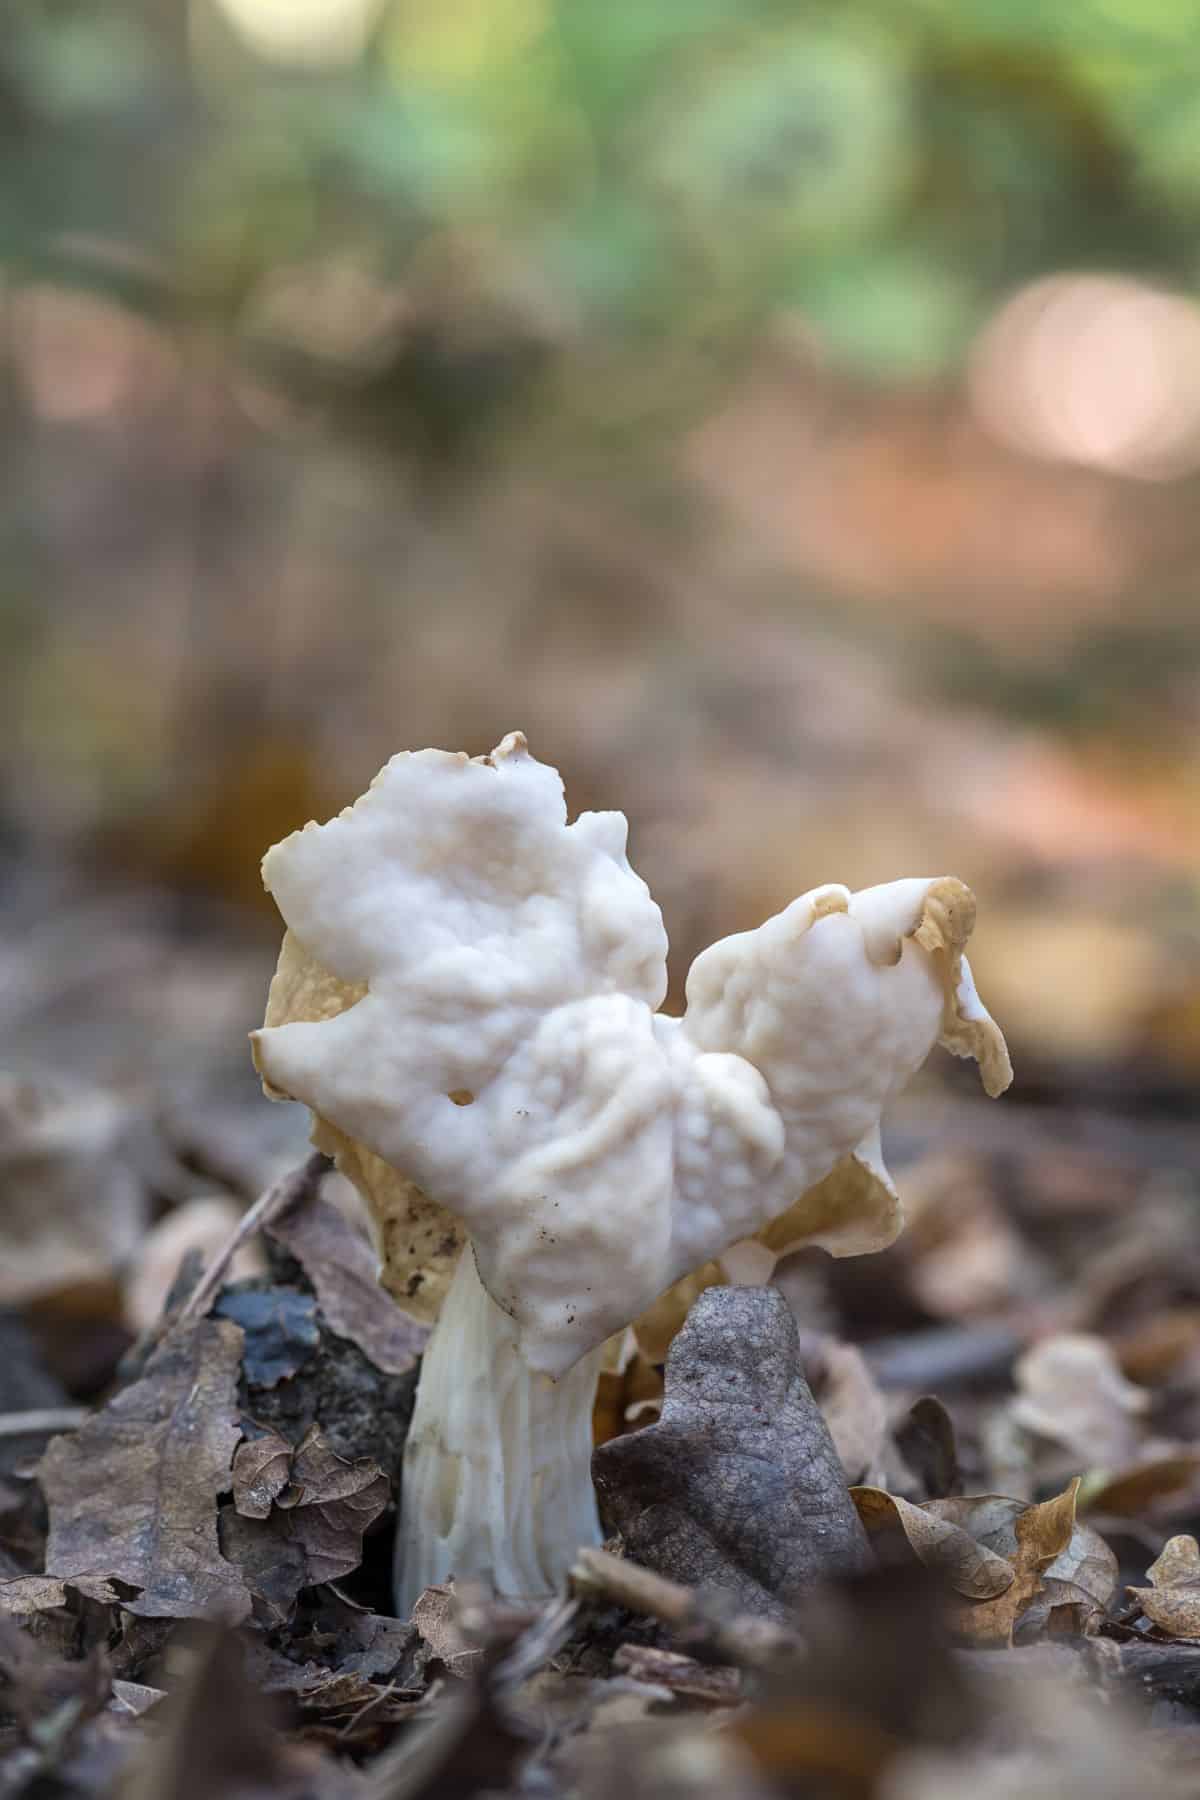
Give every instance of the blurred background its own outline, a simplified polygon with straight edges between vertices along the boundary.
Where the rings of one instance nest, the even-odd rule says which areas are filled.
[[[627,809],[633,858],[664,907],[673,947],[674,1003],[690,956],[714,937],[755,923],[812,884],[955,871],[980,894],[976,974],[1013,1044],[1022,1114],[964,1112],[971,1141],[993,1143],[1036,1109],[1104,1159],[1152,1126],[1141,1166],[1196,1171],[1192,1113],[1200,1049],[1200,81],[1193,9],[1181,0],[838,0],[7,0],[0,52],[0,685],[0,1028],[12,1073],[82,1082],[196,1140],[250,1192],[279,1133],[293,1151],[304,1121],[257,1098],[243,1034],[259,1020],[279,933],[257,866],[269,843],[348,802],[394,750],[431,744],[483,752],[514,726],[565,775],[570,806]],[[971,1084],[942,1058],[921,1097],[922,1117]]]
[[[846,1473],[905,1495],[1053,1496],[1080,1473],[1079,1510],[1113,1550],[1099,1606],[1200,1518],[1200,48],[1192,0],[2,0],[0,84],[0,1585],[42,1568],[46,1518],[33,1459],[139,1369],[162,1323],[265,1185],[305,1153],[307,1114],[263,1101],[248,1058],[281,937],[258,867],[269,844],[352,801],[392,752],[427,745],[484,753],[514,727],[564,775],[570,809],[619,807],[672,939],[672,1009],[693,954],[820,884],[953,872],[977,890],[976,977],[1009,1038],[1018,1079],[999,1106],[982,1099],[973,1069],[939,1053],[893,1112],[884,1141],[910,1224],[889,1252],[837,1263],[805,1251],[779,1270]],[[293,1433],[319,1418],[340,1452],[398,1470],[413,1375],[385,1376],[319,1312],[304,1267],[246,1243],[221,1302],[248,1307],[240,1407]],[[1090,1723],[1070,1778],[1012,1792],[1152,1792],[1152,1762],[1122,1763]],[[598,1437],[645,1425],[658,1411],[662,1376],[624,1353],[600,1394]],[[388,1537],[376,1529],[355,1592],[387,1607]],[[862,1631],[853,1638],[853,1705],[820,1693],[822,1729],[863,1712]],[[127,1504],[85,1452],[94,1517]],[[1197,1683],[1166,1686],[1172,1731]],[[324,1386],[338,1358],[357,1358],[346,1390]],[[1002,1792],[974,1773],[937,1792]],[[349,1184],[327,1174],[322,1190],[352,1212]],[[1030,1633],[1072,1612],[1047,1600]]]

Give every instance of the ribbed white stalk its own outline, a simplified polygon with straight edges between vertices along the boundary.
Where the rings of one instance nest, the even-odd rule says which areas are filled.
[[[489,1579],[501,1596],[538,1597],[555,1592],[581,1545],[599,1543],[601,1535],[591,1479],[592,1410],[602,1351],[591,1352],[558,1381],[531,1372],[516,1347],[516,1326],[482,1287],[469,1245],[462,1255],[424,1356],[404,1461],[395,1572],[397,1614],[404,1619],[425,1587],[454,1577]]]

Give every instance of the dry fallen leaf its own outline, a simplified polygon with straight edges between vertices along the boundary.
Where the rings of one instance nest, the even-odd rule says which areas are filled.
[[[1042,1591],[1044,1578],[1053,1563],[1067,1550],[1076,1527],[1075,1510],[1079,1481],[1076,1477],[1062,1494],[1042,1503],[1024,1507],[1012,1522],[1016,1548],[1011,1560],[1015,1578],[1005,1591],[996,1597],[956,1608],[953,1617],[956,1630],[971,1642],[982,1645],[1011,1645],[1016,1624],[1032,1600]],[[932,1502],[933,1507],[961,1506],[964,1502]]]
[[[1064,1447],[1088,1467],[1119,1468],[1131,1460],[1144,1436],[1144,1417],[1151,1403],[1149,1394],[1126,1379],[1113,1350],[1103,1338],[1082,1333],[1058,1333],[1036,1344],[1018,1360],[1013,1373],[1019,1391],[1012,1408],[1014,1419],[1025,1429]]]
[[[1104,1609],[1116,1588],[1117,1559],[1096,1532],[1074,1519],[1078,1479],[1061,1495],[1038,1506],[1000,1495],[938,1499],[918,1506],[875,1488],[852,1489],[862,1519],[880,1550],[900,1532],[916,1559],[939,1572],[958,1595],[976,1604],[953,1609],[955,1629],[975,1643],[1010,1644],[1018,1624],[1024,1635],[1047,1627],[1056,1608],[1072,1608],[1080,1628],[1089,1616]]]
[[[833,1441],[803,1377],[796,1323],[784,1298],[773,1289],[713,1287],[700,1295],[669,1352],[662,1417],[657,1423],[602,1445],[593,1454],[593,1470],[604,1516],[623,1536],[631,1559],[676,1581],[726,1590],[744,1609],[778,1617],[819,1576],[866,1567],[871,1557]]]
[[[300,1263],[314,1290],[327,1325],[334,1333],[353,1341],[375,1367],[387,1374],[400,1375],[412,1370],[429,1335],[428,1329],[406,1316],[379,1283],[376,1258],[366,1240],[331,1202],[314,1193],[272,1223],[268,1234]]]
[[[232,1467],[232,1484],[235,1507],[238,1513],[247,1518],[264,1519],[269,1518],[272,1505],[287,1485],[291,1476],[292,1446],[276,1432],[268,1431],[259,1437],[242,1441],[235,1454]]]
[[[929,1498],[958,1497],[962,1492],[962,1475],[959,1467],[957,1438],[953,1421],[946,1407],[934,1395],[925,1395],[918,1399],[894,1429],[896,1445],[907,1466],[923,1484]]]
[[[50,1509],[45,1573],[66,1581],[79,1577],[116,1579],[142,1591],[124,1605],[135,1614],[154,1617],[195,1617],[212,1614],[235,1620],[247,1614],[251,1600],[236,1569],[219,1553],[216,1496],[229,1487],[229,1471],[239,1435],[235,1390],[243,1335],[230,1321],[204,1320],[169,1335],[149,1362],[141,1379],[121,1391],[73,1434],[53,1439],[35,1470]]]
[[[1083,1495],[1087,1511],[1101,1517],[1136,1518],[1144,1514],[1152,1514],[1160,1507],[1169,1507],[1172,1512],[1186,1510],[1200,1481],[1200,1451],[1182,1447],[1167,1453],[1147,1456],[1098,1480],[1088,1480]]]
[[[269,1432],[240,1446],[233,1472],[235,1506],[221,1515],[221,1545],[226,1555],[242,1572],[247,1586],[274,1619],[287,1617],[301,1588],[336,1580],[356,1569],[362,1558],[362,1536],[386,1506],[389,1495],[388,1477],[368,1458],[351,1462],[335,1454],[317,1426],[312,1426],[294,1451],[278,1433]]]
[[[1015,1569],[1009,1561],[987,1548],[959,1524],[878,1488],[859,1486],[850,1490],[861,1519],[870,1536],[881,1539],[898,1526],[918,1561],[942,1575],[959,1595],[973,1599],[993,1599],[1005,1592],[1015,1580]]]
[[[1200,1639],[1200,1548],[1194,1536],[1178,1535],[1171,1538],[1147,1572],[1147,1578],[1152,1585],[1147,1588],[1130,1587],[1128,1591],[1154,1625],[1175,1638]]]

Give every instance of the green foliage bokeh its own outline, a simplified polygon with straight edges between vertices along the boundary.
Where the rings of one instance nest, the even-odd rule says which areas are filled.
[[[0,192],[0,254],[13,269],[108,287],[128,302],[219,328],[296,379],[360,401],[366,385],[382,421],[446,404],[450,422],[426,418],[427,446],[452,449],[531,394],[585,432],[646,427],[694,402],[771,314],[796,308],[847,366],[890,379],[951,371],[988,308],[1017,282],[1064,264],[1140,268],[1187,287],[1196,277],[1200,209],[1200,33],[1187,0],[1083,0],[1051,9],[1027,0],[813,0],[387,0],[371,10],[361,45],[350,59],[272,58],[220,0],[9,0],[0,52],[0,131],[9,176]],[[270,276],[349,258],[418,293],[433,323],[329,358],[293,340],[258,302]],[[456,402],[453,372],[465,359],[469,402]]]

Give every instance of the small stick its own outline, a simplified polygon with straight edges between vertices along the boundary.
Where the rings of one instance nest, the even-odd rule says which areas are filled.
[[[0,1414],[0,1439],[27,1436],[48,1436],[76,1429],[91,1415],[87,1407],[69,1406]]]
[[[726,1660],[746,1667],[763,1668],[794,1658],[803,1647],[798,1637],[781,1625],[738,1613],[724,1614],[702,1594],[601,1549],[581,1547],[570,1574],[570,1585],[582,1597],[599,1596],[635,1612],[657,1618],[677,1632],[698,1633]]]
[[[313,1192],[321,1176],[334,1165],[323,1153],[314,1151],[302,1164],[282,1177],[264,1192],[244,1214],[202,1275],[193,1292],[170,1323],[172,1327],[189,1323],[207,1313],[237,1252],[245,1242]]]

